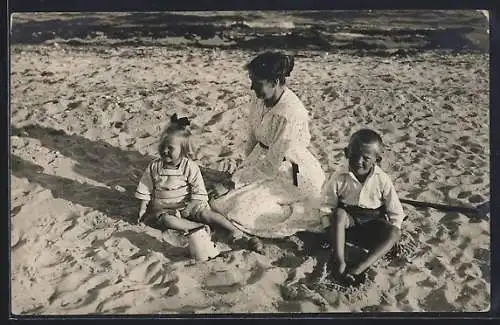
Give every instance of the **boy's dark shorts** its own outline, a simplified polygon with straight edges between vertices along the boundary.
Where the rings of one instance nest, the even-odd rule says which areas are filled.
[[[389,221],[385,205],[377,209],[372,209],[362,208],[358,206],[350,206],[339,202],[336,208],[340,208],[346,211],[349,215],[351,220],[354,224],[349,227],[346,231],[346,240],[349,242],[354,243],[362,247],[371,247],[387,237],[387,233],[394,227]],[[335,214],[330,214],[331,218],[335,218]],[[332,224],[333,220],[329,223]]]
[[[339,201],[338,208],[343,209],[351,216],[354,221],[354,226],[361,226],[366,224],[379,221],[378,222],[388,223],[387,213],[385,205],[380,207],[381,208],[373,209],[364,208],[357,206],[347,205]]]
[[[377,209],[368,209],[355,206],[349,206],[342,203],[339,203],[338,207],[343,209],[351,216],[354,221],[354,225],[347,230],[346,239],[359,245],[369,247],[385,239],[387,233],[393,226],[389,221],[385,205]]]

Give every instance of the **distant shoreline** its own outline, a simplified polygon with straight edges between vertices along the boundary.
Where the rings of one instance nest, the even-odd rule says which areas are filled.
[[[442,11],[416,12],[400,11],[400,13],[380,11],[332,12],[321,13],[315,12],[299,12],[291,13],[268,12],[174,13],[170,12],[150,13],[32,13],[16,14],[11,23],[11,44],[50,44],[56,42],[60,44],[82,46],[100,44],[114,46],[162,46],[175,45],[211,48],[223,48],[247,50],[269,48],[294,49],[313,49],[326,51],[345,50],[399,50],[414,49],[418,51],[437,49],[487,52],[489,48],[489,39],[482,11],[468,10],[470,11]]]

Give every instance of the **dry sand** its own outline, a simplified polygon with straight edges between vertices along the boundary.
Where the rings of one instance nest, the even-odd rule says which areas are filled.
[[[132,194],[144,167],[155,153],[157,137],[172,112],[192,117],[199,164],[213,168],[223,156],[242,157],[241,145],[245,126],[244,105],[250,97],[248,79],[242,67],[256,53],[248,50],[190,47],[180,48],[153,46],[75,46],[44,44],[14,44],[11,53],[11,128],[11,241],[12,311],[17,314],[77,314],[106,313],[123,314],[279,312],[401,311],[479,311],[489,309],[490,289],[490,220],[472,219],[463,214],[404,206],[409,218],[404,227],[421,243],[416,256],[409,261],[379,262],[372,272],[374,283],[359,295],[350,297],[339,293],[290,289],[309,275],[324,252],[313,236],[299,236],[290,241],[267,241],[264,255],[239,249],[207,262],[193,264],[185,247],[164,241],[159,230],[131,224],[139,208]],[[289,84],[310,111],[313,150],[328,173],[344,167],[342,151],[350,134],[362,127],[370,127],[382,132],[387,148],[382,166],[392,177],[401,197],[437,203],[475,205],[489,201],[489,67],[488,54],[467,51],[454,53],[428,50],[397,58],[310,50],[300,50]],[[222,239],[220,245],[228,250]]]

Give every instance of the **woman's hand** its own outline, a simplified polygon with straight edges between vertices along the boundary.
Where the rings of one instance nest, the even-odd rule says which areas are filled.
[[[231,179],[234,185],[234,188],[237,189],[249,184],[250,183],[255,180],[253,173],[256,171],[252,168],[247,167],[245,168],[246,167],[239,169],[233,174]]]
[[[235,159],[231,158],[226,158],[219,162],[218,170],[232,175],[236,170],[238,166],[238,162]]]

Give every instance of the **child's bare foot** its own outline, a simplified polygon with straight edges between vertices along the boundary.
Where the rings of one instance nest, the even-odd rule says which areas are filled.
[[[135,221],[135,225],[136,224],[138,225],[142,223],[144,219],[144,215],[139,215],[141,216],[136,217]]]
[[[351,286],[356,287],[360,285],[367,280],[367,276],[365,272],[358,274],[354,274],[350,272],[346,272],[342,277],[342,282],[347,286]]]
[[[348,265],[344,262],[346,261],[339,261],[338,263],[338,267],[337,271],[339,275],[340,275],[344,274],[347,266]]]
[[[228,240],[230,244],[235,244],[245,239],[244,233],[240,230],[234,230],[233,232],[229,233]]]
[[[263,243],[256,237],[253,237],[249,239],[248,244],[248,248],[253,251],[258,252],[256,253],[262,254],[264,249]]]
[[[239,230],[234,230],[236,231],[231,232],[229,236],[229,241],[232,243],[234,243],[244,238],[244,234],[243,232]]]
[[[347,266],[346,262],[342,260],[340,260],[334,257],[333,256],[328,264],[333,276],[337,277],[341,276],[345,273]]]

